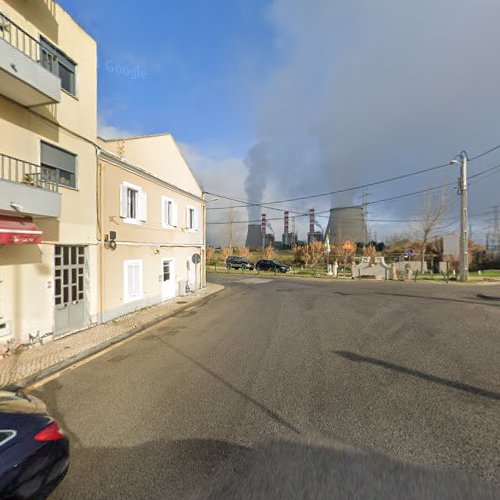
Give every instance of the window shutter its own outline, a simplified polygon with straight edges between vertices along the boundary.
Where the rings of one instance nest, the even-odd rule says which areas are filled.
[[[178,208],[176,203],[174,201],[172,204],[172,225],[176,227],[178,226]]]
[[[127,188],[124,184],[120,185],[120,217],[126,218],[127,216]]]
[[[198,210],[195,209],[194,212],[194,228],[195,230],[199,230],[199,215]]]
[[[186,209],[186,228],[190,229],[190,209],[188,206]]]
[[[139,218],[142,222],[147,220],[147,195],[145,192],[141,191],[140,193],[139,191],[139,211],[138,209],[139,214]]]
[[[168,200],[166,197],[162,197],[162,206],[161,204],[162,210],[162,224],[165,225],[168,223]]]

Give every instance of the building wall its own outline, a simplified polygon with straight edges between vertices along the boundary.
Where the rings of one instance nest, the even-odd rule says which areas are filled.
[[[175,263],[175,288],[176,296],[183,293],[186,281],[191,281],[191,287],[199,288],[205,285],[205,265],[204,261],[205,241],[205,212],[199,187],[195,186],[194,193],[182,192],[159,179],[149,176],[141,168],[129,166],[121,160],[102,151],[99,159],[100,199],[99,207],[102,231],[101,237],[102,243],[101,273],[102,321],[107,321],[115,317],[162,302],[162,259],[173,259]],[[125,182],[139,188],[147,195],[147,213],[146,220],[140,223],[129,223],[120,214],[120,186]],[[138,299],[127,301],[125,294],[124,262],[136,260],[142,261],[142,279],[143,293]],[[165,196],[172,199],[178,208],[178,225],[173,228],[165,228],[162,224],[162,198]],[[199,230],[188,230],[186,222],[186,210],[189,205],[198,211],[199,219]],[[111,230],[116,232],[116,249],[112,248],[108,242]],[[200,264],[194,264],[191,257],[195,254],[200,254],[202,260]],[[196,278],[193,284],[193,276],[189,277],[188,262],[190,268],[196,270]],[[176,169],[185,169],[191,174],[186,164],[179,164]]]
[[[97,50],[95,41],[56,3],[0,0],[0,10],[37,40],[42,36],[51,42],[77,63],[76,97],[62,90],[61,103],[28,109],[0,95],[0,153],[40,165],[40,142],[44,141],[77,155],[77,189],[61,186],[61,217],[34,218],[36,223],[43,232],[43,244],[35,246],[29,245],[0,248],[0,316],[10,324],[13,337],[16,343],[26,343],[34,336],[51,334],[54,330],[54,244],[87,245],[87,316],[91,322],[98,318],[98,291],[96,270],[98,261],[96,225],[97,217],[96,194],[96,149],[94,145],[97,131]]]
[[[110,141],[103,141],[103,147],[119,156],[124,157],[131,162],[142,167],[145,170],[179,188],[197,195],[201,197],[202,191],[200,186],[186,162],[173,138],[171,134],[159,134],[159,135],[139,137],[129,139]]]
[[[193,253],[200,253],[200,246],[180,247],[164,247],[152,245],[124,245],[118,244],[116,250],[104,249],[103,256],[102,286],[103,294],[103,308],[102,321],[108,321],[116,317],[162,302],[162,295],[161,268],[163,259],[173,259],[175,263],[176,296],[182,295],[182,290],[178,290],[188,279],[187,261],[191,259]],[[124,262],[130,260],[142,260],[143,272],[143,295],[140,299],[127,302],[124,292],[125,288],[124,277]],[[199,288],[205,271],[203,264],[198,264],[197,269],[197,283]]]

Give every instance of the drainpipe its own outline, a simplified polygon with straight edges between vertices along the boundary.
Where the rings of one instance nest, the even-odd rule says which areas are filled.
[[[99,309],[99,322],[103,324],[103,300],[104,296],[103,287],[104,252],[103,243],[104,239],[103,218],[103,207],[102,184],[102,165],[99,159],[99,155],[100,149],[96,148],[97,168],[97,224],[98,236],[97,234],[98,242],[98,258],[99,266],[97,278],[98,279]]]

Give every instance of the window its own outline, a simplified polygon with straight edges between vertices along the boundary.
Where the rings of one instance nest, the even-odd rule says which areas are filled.
[[[14,438],[17,434],[15,430],[0,430],[0,446],[7,443],[9,441]]]
[[[126,182],[124,182],[120,187],[120,216],[125,219],[125,222],[138,224],[138,223],[146,221],[147,211],[147,197],[145,192],[143,192],[142,188]]]
[[[164,282],[170,280],[170,261],[164,261],[163,264],[163,280]]]
[[[50,144],[41,141],[41,158],[42,176],[47,180],[56,180],[59,185],[69,187],[76,188],[76,168],[77,156]]]
[[[124,262],[124,302],[129,302],[140,299],[143,294],[143,265],[142,260],[130,260]]]
[[[193,207],[188,206],[186,210],[186,226],[188,230],[194,231],[198,230],[198,214],[197,210]]]
[[[127,188],[127,217],[131,219],[137,219],[138,208],[138,204],[139,192],[135,189],[131,188]]]
[[[173,200],[173,199],[164,196],[162,199],[162,227],[172,228],[177,226],[177,207]]]
[[[76,97],[76,63],[73,61],[61,51],[52,44],[42,37],[40,39],[40,43],[42,47],[41,56],[41,63],[45,68],[59,76],[61,80],[61,88]]]

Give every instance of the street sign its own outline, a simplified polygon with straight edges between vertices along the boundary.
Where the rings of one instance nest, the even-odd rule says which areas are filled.
[[[193,254],[192,258],[192,262],[195,264],[199,264],[201,262],[201,258],[200,254]]]
[[[347,240],[342,246],[343,250],[350,251],[354,249],[354,245],[351,241]]]
[[[412,249],[408,249],[404,252],[408,255],[412,255],[414,254],[414,250]]]

